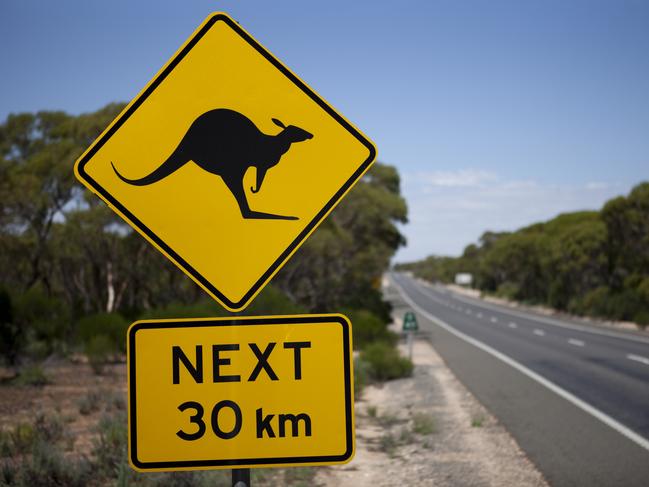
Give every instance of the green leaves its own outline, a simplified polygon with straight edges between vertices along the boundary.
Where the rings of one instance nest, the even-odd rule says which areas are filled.
[[[376,162],[368,173],[346,197],[328,218],[293,257],[274,280],[279,287],[301,304],[314,311],[328,312],[344,307],[367,308],[385,320],[389,320],[389,313],[379,291],[382,275],[388,267],[392,254],[406,242],[395,224],[407,222],[407,206],[399,191],[399,177],[396,168]]]

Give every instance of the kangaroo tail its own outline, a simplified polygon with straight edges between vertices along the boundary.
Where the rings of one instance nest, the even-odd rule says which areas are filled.
[[[116,168],[113,162],[111,160],[111,165],[116,175],[123,181],[131,185],[140,186],[148,185],[159,181],[171,174],[188,162],[188,160],[181,155],[177,148],[168,159],[152,172],[150,174],[139,179],[129,179],[123,176]]]

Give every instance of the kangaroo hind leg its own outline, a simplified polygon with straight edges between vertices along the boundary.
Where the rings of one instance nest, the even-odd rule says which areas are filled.
[[[286,220],[297,220],[297,217],[280,215],[256,211],[250,209],[245,193],[243,183],[243,177],[237,177],[223,177],[224,182],[236,200],[240,209],[242,217],[245,219],[263,219]]]

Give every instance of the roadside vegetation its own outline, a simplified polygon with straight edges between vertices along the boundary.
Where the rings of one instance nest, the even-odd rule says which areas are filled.
[[[649,183],[642,183],[633,188],[629,195],[615,198],[607,202],[600,211],[590,211],[562,214],[549,221],[532,225],[511,233],[485,232],[477,244],[470,244],[459,258],[431,256],[421,261],[399,265],[398,269],[412,271],[418,276],[431,281],[452,283],[456,273],[473,273],[475,287],[484,292],[523,302],[545,305],[579,315],[586,315],[609,319],[633,321],[642,327],[649,326]]]
[[[52,362],[87,363],[98,377],[111,372],[116,364],[124,364],[126,328],[133,320],[148,318],[181,318],[230,315],[110,210],[105,204],[82,188],[75,180],[71,167],[80,154],[124,107],[113,103],[94,113],[72,116],[62,112],[11,115],[0,127],[0,373],[0,406],[4,387],[42,387],[54,381],[47,369]],[[400,193],[399,176],[395,168],[378,162],[312,236],[244,313],[249,315],[321,312],[343,312],[352,320],[354,348],[359,351],[355,364],[357,393],[364,383],[391,379],[412,373],[412,364],[398,355],[395,346],[397,336],[388,331],[391,308],[381,297],[380,282],[395,251],[405,243],[395,224],[407,222],[407,207]],[[226,485],[230,478],[222,472],[148,475],[144,477],[131,471],[126,462],[126,421],[123,398],[109,403],[95,392],[91,391],[77,400],[78,415],[88,418],[101,417],[94,429],[97,444],[83,457],[70,453],[70,438],[43,433],[36,423],[13,424],[0,428],[0,485]],[[255,472],[257,483],[308,485],[313,469],[274,470]],[[65,422],[64,417],[46,420]]]

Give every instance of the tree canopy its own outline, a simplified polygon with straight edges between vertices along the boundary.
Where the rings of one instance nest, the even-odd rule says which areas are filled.
[[[78,333],[74,324],[89,314],[118,313],[128,318],[166,313],[165,308],[181,309],[207,300],[203,291],[120,219],[100,200],[76,183],[72,164],[123,108],[123,104],[111,104],[96,112],[75,116],[60,112],[10,115],[0,127],[0,307],[3,339],[18,344],[21,334],[63,341]],[[407,207],[400,193],[399,175],[394,167],[377,163],[273,280],[271,289],[257,298],[258,303],[288,309],[334,312],[343,307],[363,307],[385,317],[388,311],[379,294],[380,277],[387,268],[391,257],[404,240],[396,225],[407,221]],[[216,306],[208,306],[210,315],[221,313]],[[254,306],[257,313],[275,311]]]

